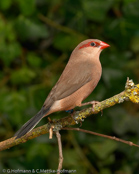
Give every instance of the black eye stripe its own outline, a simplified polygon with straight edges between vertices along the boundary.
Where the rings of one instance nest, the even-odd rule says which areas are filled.
[[[91,46],[95,46],[97,45],[93,42],[91,42],[90,44]]]

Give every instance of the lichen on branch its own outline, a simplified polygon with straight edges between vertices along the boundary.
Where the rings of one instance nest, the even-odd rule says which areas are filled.
[[[40,127],[34,129],[22,137],[18,139],[15,139],[15,137],[13,137],[4,141],[0,142],[0,151],[4,150],[19,144],[24,143],[27,141],[37,137],[44,134],[49,133],[49,130],[52,125],[54,127],[53,131],[56,131],[68,126],[75,125],[77,121],[78,122],[81,121],[87,117],[93,114],[95,114],[103,110],[104,109],[112,106],[119,103],[123,103],[125,101],[130,101],[134,103],[139,103],[139,84],[135,85],[133,81],[128,78],[127,79],[127,80],[124,91],[110,98],[103,101],[98,104],[96,104],[94,108],[90,107],[86,109],[84,109],[80,111],[75,112],[72,117],[70,116],[65,117],[58,120],[55,120],[44,125]]]

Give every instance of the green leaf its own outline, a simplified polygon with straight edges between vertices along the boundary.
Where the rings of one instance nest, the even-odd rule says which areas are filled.
[[[15,25],[15,30],[17,31],[18,37],[22,39],[24,42],[26,39],[35,40],[42,38],[46,38],[48,35],[48,31],[45,25],[43,24],[34,22],[28,19],[23,16],[18,16],[20,17],[16,20]]]
[[[114,80],[119,79],[123,77],[123,73],[120,69],[116,69],[112,68],[114,69],[110,68],[103,68],[103,72],[104,72],[102,76],[103,76],[103,79],[108,86],[110,86],[113,79]]]
[[[33,67],[40,67],[40,66],[42,62],[41,58],[37,56],[38,55],[32,52],[29,52],[27,56],[27,60],[29,64]]]
[[[7,95],[5,95],[1,104],[2,105],[1,107],[3,112],[8,113],[9,117],[9,118],[12,122],[15,126],[15,124],[19,124],[21,121],[21,116],[20,116],[23,111],[25,110],[26,106],[26,98],[22,93],[14,91],[9,91],[9,92],[5,94]]]
[[[7,23],[6,24],[2,17],[0,17],[0,36],[1,40],[0,38],[0,43],[6,40],[7,41],[15,41],[16,37],[15,32],[13,26],[13,22],[10,22],[10,21]]]
[[[112,108],[108,111],[110,116],[111,116],[112,121],[112,125],[114,132],[115,132],[119,135],[123,135],[128,132],[130,131],[132,132],[136,132],[138,129],[138,121],[135,117],[131,117],[128,113],[128,112],[125,111],[124,108],[123,108],[119,106],[120,107],[116,107]]]
[[[11,82],[14,84],[25,84],[31,82],[31,81],[36,75],[36,73],[30,69],[29,69],[25,67],[22,68],[18,70],[13,71],[11,75]]]
[[[81,158],[78,152],[76,151],[78,150],[72,149],[64,149],[63,151],[64,159],[65,167],[68,168],[78,171],[76,172],[82,174],[87,173],[86,168],[86,164]]]
[[[17,0],[17,1],[19,4],[20,9],[22,14],[28,16],[32,15],[35,10],[35,0]]]
[[[115,150],[117,147],[117,142],[107,139],[106,139],[102,142],[94,142],[91,144],[90,145],[91,150],[96,154],[98,158],[102,159],[106,159],[110,153],[111,154],[114,150],[115,152]]]
[[[5,64],[8,65],[21,54],[21,49],[20,45],[16,42],[12,42],[8,44],[4,42],[3,43],[0,47],[0,56],[1,54],[0,59],[2,59]]]
[[[133,37],[130,44],[131,50],[136,53],[139,51],[139,35],[134,37]]]
[[[34,143],[33,145],[28,148],[28,152],[26,153],[28,161],[32,161],[36,156],[40,156],[40,154],[42,154],[41,157],[45,157],[45,158],[51,153],[52,149],[51,145],[47,144],[38,143],[40,144],[36,143]]]
[[[124,12],[126,16],[130,17],[134,16],[135,17],[139,17],[139,9],[138,11],[139,7],[139,2],[136,0],[134,0],[130,1],[132,0],[128,1],[130,0],[125,0],[125,6],[123,6],[123,12]]]
[[[105,168],[101,169],[101,170],[99,174],[112,174],[112,173],[109,168]]]
[[[98,0],[87,0],[82,2],[83,4],[82,6],[84,10],[85,15],[90,19],[92,20],[99,21],[99,22],[104,20],[106,16],[107,11],[109,10],[112,5],[114,1],[115,0],[104,0],[106,1]]]
[[[12,0],[0,0],[0,9],[5,10],[7,10],[10,6],[12,2]]]
[[[60,33],[55,37],[54,42],[54,47],[60,50],[65,52],[66,51],[73,50],[78,44],[79,43],[84,39],[79,37],[81,36],[75,35],[66,34],[62,33]]]

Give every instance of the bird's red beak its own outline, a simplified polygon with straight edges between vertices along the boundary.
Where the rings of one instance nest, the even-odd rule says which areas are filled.
[[[110,46],[110,45],[102,41],[101,40],[100,47],[102,49],[104,49]]]

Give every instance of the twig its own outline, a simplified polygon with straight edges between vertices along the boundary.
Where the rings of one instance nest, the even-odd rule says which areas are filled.
[[[53,130],[54,126],[52,125],[49,130],[49,139],[52,139],[53,135]]]
[[[87,133],[95,135],[106,138],[117,141],[130,145],[130,146],[134,146],[139,147],[139,145],[133,143],[133,142],[120,139],[114,136],[110,136],[103,134],[98,133],[91,131],[78,128],[62,128],[62,130],[73,130]]]
[[[72,131],[69,131],[70,139],[71,140],[72,138],[72,141],[71,142],[74,147],[74,148],[77,153],[77,154],[85,165],[85,167],[87,167],[90,171],[91,173],[89,174],[98,174],[98,171],[97,170],[90,161],[84,153],[84,151],[83,151],[78,143],[77,138],[76,140],[75,136]]]
[[[139,84],[135,85],[132,80],[127,79],[127,80],[124,91],[112,97],[101,102],[97,105],[95,105],[94,110],[95,111],[92,111],[92,107],[85,109],[84,109],[79,112],[75,112],[73,115],[73,117],[69,116],[65,117],[53,122],[54,127],[58,125],[61,125],[61,129],[62,128],[76,124],[75,120],[77,120],[79,122],[86,118],[87,117],[93,114],[96,114],[101,111],[116,104],[122,103],[125,101],[130,101],[134,103],[139,103]],[[46,124],[42,126],[34,129],[22,137],[18,139],[15,139],[15,137],[13,137],[4,141],[0,142],[0,151],[4,150],[19,144],[24,143],[27,141],[49,132],[50,124]],[[74,116],[74,120],[73,118]]]
[[[61,136],[59,132],[60,131],[56,131],[56,136],[58,141],[59,155],[59,163],[57,173],[58,174],[62,173],[59,171],[62,169],[63,159],[62,147]]]
[[[88,37],[84,35],[80,33],[79,33],[76,31],[72,29],[61,25],[53,21],[45,16],[41,14],[38,15],[38,16],[40,20],[44,22],[48,25],[52,26],[52,27],[57,29],[61,31],[69,34],[73,34],[82,38],[86,38]]]

